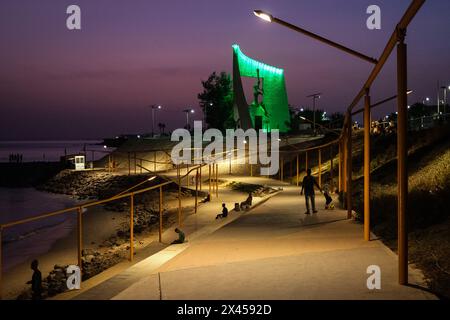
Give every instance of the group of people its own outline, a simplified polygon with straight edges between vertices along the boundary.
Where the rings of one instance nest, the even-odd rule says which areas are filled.
[[[23,155],[21,154],[10,154],[9,157],[9,162],[12,163],[22,163],[23,157]]]
[[[391,120],[388,122],[383,121],[379,120],[381,121],[372,121],[371,126],[371,133],[375,135],[384,135],[388,134],[395,133],[396,128],[395,124],[393,120]]]
[[[325,209],[333,209],[332,199],[330,194],[329,185],[326,183],[322,189],[311,173],[311,169],[307,169],[307,175],[303,178],[301,190],[300,194],[305,196],[306,207],[307,211],[305,212],[306,216],[311,214],[311,207],[313,213],[317,213],[315,202],[315,192],[314,187],[315,185],[326,198]],[[42,289],[42,278],[41,273],[38,268],[38,260],[33,260],[31,264],[31,268],[33,272],[32,280],[27,283],[31,284],[32,294],[32,299],[37,300],[41,299]],[[178,234],[178,238],[174,240],[171,244],[181,244],[187,241],[185,238],[185,233],[179,228],[175,228],[174,232]],[[252,204],[252,199],[253,201],[252,193],[250,193],[245,201],[241,202],[239,206],[240,210],[247,210]],[[222,209],[221,213],[217,214],[216,219],[222,219],[228,217],[228,209],[225,203],[222,203]]]

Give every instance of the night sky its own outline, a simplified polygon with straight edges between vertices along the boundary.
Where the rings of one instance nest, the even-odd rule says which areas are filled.
[[[289,1],[205,0],[136,0],[130,1],[96,0],[1,0],[0,5],[0,140],[31,139],[74,139],[101,138],[124,133],[151,132],[150,104],[161,104],[165,108],[157,114],[156,123],[164,121],[169,129],[184,126],[185,118],[181,110],[191,106],[196,110],[194,118],[201,119],[197,96],[201,89],[201,82],[213,71],[232,71],[232,44],[237,42],[248,56],[285,69],[289,104],[296,106],[310,106],[312,101],[304,96],[318,92],[324,93],[318,105],[329,113],[345,110],[364,83],[372,68],[370,64],[275,24],[266,23],[254,16],[251,10],[262,9],[271,12],[274,16],[300,26],[373,57],[378,58],[398,21],[409,4],[409,0],[382,1],[348,0],[344,1],[318,0]],[[427,96],[436,101],[437,81],[450,86],[450,0],[428,0],[409,27],[407,39],[409,54],[409,87],[415,91],[409,98],[409,103],[422,100]],[[393,54],[372,90],[372,101],[378,101],[396,93],[395,58]],[[71,4],[80,5],[82,13],[82,31],[69,31],[66,27],[66,7]],[[372,4],[380,5],[382,13],[382,29],[371,31],[366,28],[366,8]],[[374,111],[377,117],[394,111],[395,101]]]

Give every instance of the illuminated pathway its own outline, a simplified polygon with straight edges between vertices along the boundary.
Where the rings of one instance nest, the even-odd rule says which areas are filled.
[[[108,296],[102,295],[101,284],[75,298],[84,299],[90,298],[137,299],[361,299],[433,299],[434,296],[418,289],[397,285],[397,257],[379,241],[364,242],[362,235],[362,226],[346,218],[346,212],[339,210],[330,211],[320,210],[317,215],[305,216],[304,198],[299,195],[299,189],[273,180],[244,177],[246,183],[258,182],[278,186],[283,185],[284,191],[274,196],[248,213],[241,214],[230,222],[214,222],[202,229],[204,233],[189,237],[188,244],[171,246],[137,264],[118,276],[110,283]],[[369,290],[365,284],[369,275],[365,272],[369,265],[378,265],[381,269],[381,290]],[[410,282],[417,283],[421,273],[411,269]],[[322,195],[316,194],[318,209],[323,208],[324,203]],[[218,201],[210,205],[219,206]]]

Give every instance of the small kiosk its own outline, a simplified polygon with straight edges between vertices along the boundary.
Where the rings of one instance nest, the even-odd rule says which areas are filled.
[[[76,155],[74,158],[75,171],[76,170],[85,170],[85,156],[83,155]]]

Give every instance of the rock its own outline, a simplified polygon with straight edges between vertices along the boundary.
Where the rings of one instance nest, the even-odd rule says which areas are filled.
[[[95,256],[91,254],[89,255],[85,255],[87,256],[83,257],[85,262],[90,263],[95,259]]]
[[[85,256],[89,255],[93,255],[95,254],[95,250],[87,248],[88,249],[83,249],[82,251],[82,255]]]
[[[111,241],[107,240],[105,241],[104,241],[103,245],[106,247],[111,247],[113,244]]]

